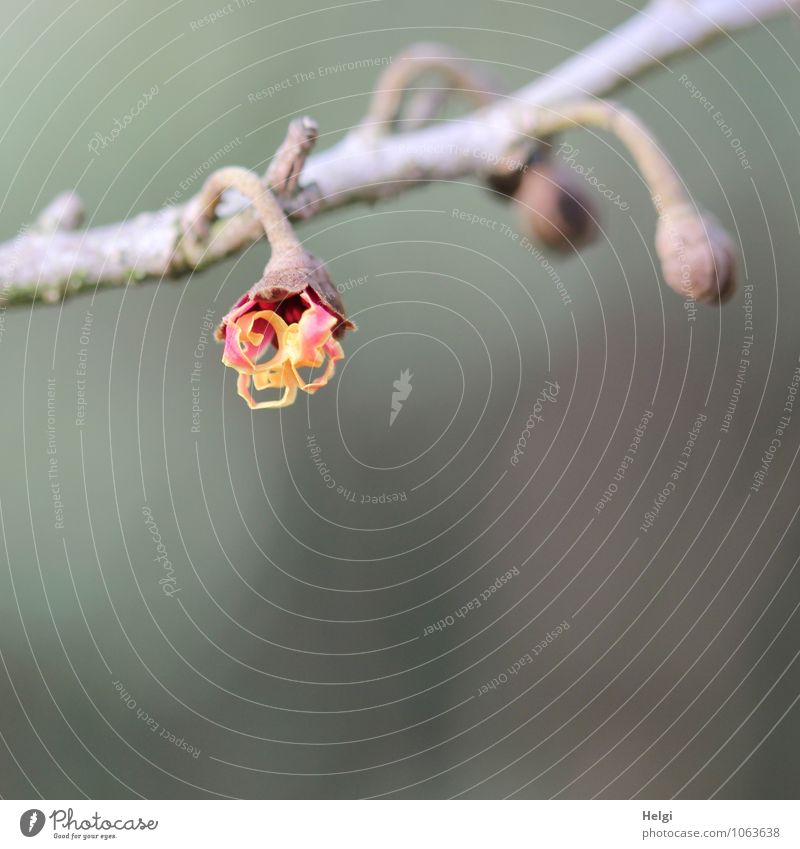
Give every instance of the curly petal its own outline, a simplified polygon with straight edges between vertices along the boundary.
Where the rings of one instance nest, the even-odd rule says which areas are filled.
[[[237,391],[251,409],[286,407],[295,401],[299,388],[311,395],[327,383],[335,372],[335,363],[344,356],[341,346],[332,336],[340,318],[304,291],[299,298],[286,305],[277,305],[246,297],[240,300],[223,321],[225,343],[223,363],[239,372]],[[254,391],[284,390],[278,399],[256,401]],[[318,369],[325,365],[323,373],[313,380],[305,380],[299,369]],[[274,355],[264,362],[259,361],[271,344],[275,349]]]

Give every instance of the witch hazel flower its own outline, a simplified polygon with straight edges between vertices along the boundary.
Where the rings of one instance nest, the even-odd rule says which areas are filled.
[[[241,168],[226,168],[214,173],[204,186],[200,199],[206,224],[224,189],[236,188],[250,200],[264,227],[273,252],[261,278],[244,294],[224,317],[215,335],[224,345],[222,363],[238,372],[237,391],[251,409],[286,407],[296,401],[298,389],[311,395],[328,383],[344,353],[338,340],[353,324],[347,320],[341,299],[323,263],[302,247],[278,202],[256,174]],[[268,397],[258,399],[254,392],[268,392]]]
[[[217,332],[217,338],[224,343],[223,364],[238,371],[237,388],[239,394],[252,409],[284,407],[294,403],[299,389],[311,395],[327,384],[334,372],[336,362],[345,356],[337,338],[354,326],[345,318],[341,301],[323,265],[301,248],[289,253],[275,254],[265,270],[264,277],[240,298],[223,320]],[[278,390],[281,394],[276,398],[257,401],[253,391]]]

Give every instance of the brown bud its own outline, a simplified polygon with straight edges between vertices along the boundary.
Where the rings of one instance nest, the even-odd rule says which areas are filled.
[[[558,163],[546,160],[527,170],[515,195],[521,228],[551,248],[566,251],[589,244],[597,235],[596,210],[584,187],[574,174]]]
[[[487,188],[502,201],[512,198],[517,192],[526,173],[543,161],[549,152],[549,145],[541,144],[528,154],[523,153],[520,159],[516,160],[511,155],[496,166],[494,170],[482,175]]]
[[[659,218],[656,234],[656,249],[661,262],[663,274],[667,284],[682,296],[706,303],[721,303],[734,292],[736,274],[734,246],[730,238],[713,216],[700,214],[691,204],[682,204],[665,210]]]
[[[525,173],[525,166],[499,168],[485,175],[484,179],[486,186],[493,194],[497,195],[499,200],[506,201],[513,197],[518,191]]]

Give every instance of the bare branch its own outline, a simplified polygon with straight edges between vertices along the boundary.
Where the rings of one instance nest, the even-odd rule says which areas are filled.
[[[790,8],[785,0],[653,0],[640,12],[562,65],[519,91],[456,122],[441,123],[409,133],[376,136],[355,131],[329,150],[310,156],[299,180],[292,168],[276,181],[287,189],[299,188],[297,195],[280,197],[285,212],[298,219],[352,202],[377,200],[434,179],[453,179],[485,171],[487,163],[498,162],[519,142],[521,133],[536,129],[525,124],[533,108],[604,94],[675,53],[694,48],[724,33],[752,26]],[[196,267],[196,255],[186,256],[181,223],[185,208],[170,207],[154,213],[146,213],[126,221],[81,232],[58,230],[50,233],[26,232],[0,246],[0,278],[3,282],[2,299],[11,304],[36,300],[57,301],[63,296],[101,286],[118,286],[150,278],[181,275]],[[224,218],[215,222],[202,249],[202,264],[212,263],[260,238],[263,229],[241,199],[227,206]]]

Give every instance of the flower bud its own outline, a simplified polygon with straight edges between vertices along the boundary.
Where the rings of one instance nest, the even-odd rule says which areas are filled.
[[[669,286],[684,297],[707,303],[721,303],[735,291],[735,251],[731,239],[714,218],[708,214],[702,215],[690,204],[681,204],[664,210],[659,217],[656,234],[656,247],[665,280]]]
[[[595,207],[582,186],[573,174],[560,164],[547,160],[527,170],[522,179],[515,196],[521,228],[537,239],[553,249],[568,251],[585,245],[594,240],[598,232]]]
[[[524,175],[524,169],[517,167],[513,168],[508,168],[498,169],[484,175],[484,180],[488,189],[494,194],[499,196],[499,200],[506,201],[515,195],[518,190]]]

